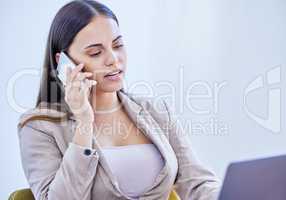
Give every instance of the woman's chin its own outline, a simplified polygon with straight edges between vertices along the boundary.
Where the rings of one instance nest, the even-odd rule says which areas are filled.
[[[122,83],[119,83],[115,84],[106,84],[102,87],[96,89],[99,89],[103,92],[115,92],[121,89],[122,87],[123,89],[123,87]]]

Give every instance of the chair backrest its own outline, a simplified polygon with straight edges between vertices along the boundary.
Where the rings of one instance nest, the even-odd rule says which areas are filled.
[[[30,189],[19,189],[21,190],[17,190],[10,195],[8,200],[35,200],[35,199]],[[180,199],[176,192],[174,191],[176,190],[172,190],[169,196],[169,199],[167,200],[180,200]]]
[[[167,200],[182,200],[180,198],[174,189],[173,189],[170,194],[169,197],[169,199]]]
[[[30,189],[20,189],[22,190],[17,190],[10,195],[8,200],[35,200],[35,199]]]

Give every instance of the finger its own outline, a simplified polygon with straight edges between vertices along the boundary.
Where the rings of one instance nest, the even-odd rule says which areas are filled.
[[[97,84],[97,81],[95,80],[91,80],[92,87],[93,86]]]
[[[90,91],[92,87],[92,86],[97,84],[97,81],[93,80],[91,80],[85,79],[84,86],[83,90],[88,91]]]
[[[82,62],[81,64],[77,65],[72,71],[70,77],[71,82],[75,77],[76,75],[77,74],[83,69],[84,65]]]
[[[97,81],[93,80],[88,80],[88,88],[92,88],[93,85],[94,87],[97,83]]]
[[[79,89],[81,88],[83,83],[81,82],[83,81],[75,80],[77,81],[72,81],[71,86],[74,90],[76,88]]]
[[[73,89],[85,90],[90,88],[91,86],[92,85],[97,83],[96,81],[87,79],[82,79],[84,80],[76,80],[72,81],[72,85],[71,83]]]
[[[66,67],[68,68],[64,68],[66,69],[65,74],[66,72],[66,82],[68,82],[72,79],[70,79],[70,75],[72,70],[71,67]]]
[[[75,80],[83,80],[87,78],[92,76],[94,74],[90,72],[79,72],[74,79]]]

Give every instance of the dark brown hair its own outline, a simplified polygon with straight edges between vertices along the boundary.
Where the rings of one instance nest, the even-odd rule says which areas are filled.
[[[49,31],[45,54],[43,66],[42,74],[38,96],[36,103],[36,108],[46,108],[55,110],[66,113],[66,118],[60,118],[41,115],[30,118],[23,123],[22,126],[29,121],[37,119],[59,122],[69,117],[72,113],[64,99],[64,89],[57,76],[57,65],[55,57],[56,53],[63,51],[66,53],[78,32],[91,22],[94,17],[101,15],[114,19],[119,26],[117,18],[113,12],[106,6],[94,0],[74,0],[65,5],[58,11],[53,20]]]

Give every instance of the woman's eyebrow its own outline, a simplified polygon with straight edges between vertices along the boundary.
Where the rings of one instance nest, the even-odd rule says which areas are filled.
[[[84,48],[85,49],[93,47],[101,46],[103,45],[99,43],[97,44],[91,44]],[[120,39],[121,37],[122,39],[122,35],[120,35],[116,37],[112,42],[113,43]]]

